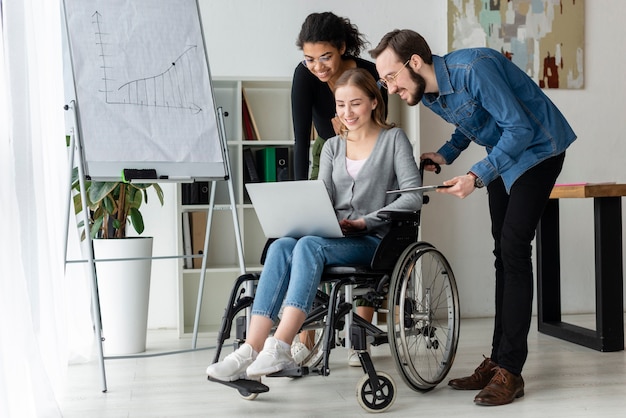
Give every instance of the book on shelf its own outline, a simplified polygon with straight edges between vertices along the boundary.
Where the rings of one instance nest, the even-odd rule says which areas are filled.
[[[242,88],[242,117],[244,140],[259,140],[261,139],[257,125],[244,88]]]
[[[267,147],[256,150],[256,157],[257,167],[260,179],[265,182],[284,181],[291,180],[289,158],[289,149],[286,147]]]
[[[244,170],[244,181],[245,183],[249,182],[256,183],[261,181],[258,172],[254,156],[252,151],[249,147],[243,148],[243,157],[245,169]]]
[[[191,239],[192,255],[203,255],[207,223],[208,213],[205,211],[196,211],[194,212],[190,212],[191,216],[190,222],[191,224]],[[200,269],[202,264],[202,257],[193,258],[193,269]]]
[[[193,254],[191,238],[191,229],[190,216],[189,212],[183,212],[182,215],[183,241],[183,250],[185,256],[189,256]],[[184,258],[184,266],[187,270],[193,268],[193,258]]]

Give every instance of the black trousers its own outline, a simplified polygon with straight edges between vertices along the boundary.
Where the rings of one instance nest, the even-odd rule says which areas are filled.
[[[487,186],[494,244],[496,279],[495,304],[495,319],[491,358],[496,363],[510,372],[520,375],[528,354],[527,339],[531,321],[534,278],[531,256],[532,252],[532,243],[538,223],[546,205],[555,182],[562,168],[565,152],[540,163],[526,172],[515,181],[508,195],[500,177]]]

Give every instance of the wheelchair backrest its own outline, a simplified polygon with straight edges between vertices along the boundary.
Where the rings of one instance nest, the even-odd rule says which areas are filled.
[[[417,241],[419,229],[419,221],[420,211],[406,213],[390,212],[387,218],[392,225],[389,231],[380,242],[372,259],[371,266],[372,270],[392,270],[403,251],[411,244]],[[379,213],[379,217],[383,217],[384,213]]]

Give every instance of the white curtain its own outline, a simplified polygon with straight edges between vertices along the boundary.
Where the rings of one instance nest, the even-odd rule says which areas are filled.
[[[81,274],[70,277],[64,273],[64,253],[67,186],[67,151],[65,143],[61,15],[60,0],[0,0],[1,27],[0,34],[0,210],[1,236],[0,261],[0,417],[50,417],[61,416],[58,400],[63,392],[68,362],[72,352],[69,348],[68,319],[73,296],[67,292],[83,279]],[[90,317],[88,311],[81,316]],[[99,390],[96,382],[93,390]]]

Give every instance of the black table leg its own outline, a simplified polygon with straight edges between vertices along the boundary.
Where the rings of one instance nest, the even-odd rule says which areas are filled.
[[[599,197],[594,199],[595,251],[596,301],[596,330],[601,343],[601,351],[618,351],[624,349],[624,320],[623,297],[623,271],[622,248],[622,220],[621,197]]]
[[[560,268],[559,211],[558,198],[550,200],[538,225],[537,232],[537,286],[538,308],[538,328],[540,332],[600,351],[618,351],[624,349],[623,279],[621,218],[621,197],[599,197],[594,199],[596,310],[596,331],[561,321]]]

